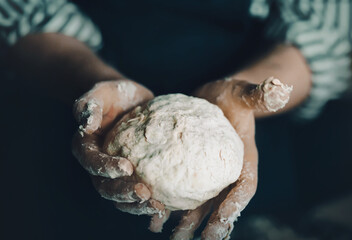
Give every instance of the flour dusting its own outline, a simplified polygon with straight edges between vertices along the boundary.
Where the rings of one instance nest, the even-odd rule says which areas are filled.
[[[268,111],[272,112],[276,112],[278,110],[282,108],[288,103],[290,94],[293,89],[293,87],[282,83],[280,80],[273,78],[275,77],[270,77],[263,83],[264,99],[265,105]]]
[[[123,108],[125,111],[131,104],[131,102],[133,102],[132,105],[134,105],[134,101],[135,103],[137,99],[135,99],[136,95],[136,93],[137,87],[131,82],[122,80],[117,82],[117,90],[119,93],[120,97],[120,101],[115,104],[117,104]]]

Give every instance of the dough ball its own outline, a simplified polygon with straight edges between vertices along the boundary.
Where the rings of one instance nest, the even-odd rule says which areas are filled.
[[[108,154],[121,156],[130,160],[135,168],[135,172],[146,185],[151,189],[153,198],[165,204],[166,208],[173,210],[195,209],[208,200],[216,196],[226,187],[237,180],[241,172],[243,160],[243,144],[240,138],[219,107],[203,99],[177,94],[158,96],[143,106],[138,106],[120,120],[107,136],[104,147]]]

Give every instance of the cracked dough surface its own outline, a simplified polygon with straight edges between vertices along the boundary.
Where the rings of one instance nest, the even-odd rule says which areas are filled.
[[[221,109],[205,100],[180,94],[170,94],[157,97],[144,105],[137,107],[123,117],[108,134],[104,146],[105,151],[111,155],[118,155],[129,159],[135,167],[135,172],[146,185],[151,189],[153,198],[165,204],[166,208],[173,210],[179,210],[194,209],[206,201],[218,195],[221,190],[237,180],[241,172],[243,160],[243,144],[240,138],[223,113]]]

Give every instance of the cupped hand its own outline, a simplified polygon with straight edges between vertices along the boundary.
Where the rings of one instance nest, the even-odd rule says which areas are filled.
[[[106,131],[121,117],[127,112],[136,106],[148,101],[154,97],[151,91],[140,85],[132,81],[124,79],[124,80],[107,81],[96,84],[92,89],[77,100],[74,105],[74,115],[79,124],[79,128],[73,139],[72,145],[73,153],[83,167],[88,171],[92,178],[94,186],[103,198],[115,201],[115,206],[122,211],[134,214],[146,214],[151,215],[156,214],[161,215],[165,212],[163,204],[150,198],[151,194],[148,188],[142,183],[138,182],[133,173],[133,165],[128,159],[121,157],[108,155],[102,151],[102,147]]]
[[[255,126],[254,111],[276,111],[284,107],[288,101],[292,87],[283,84],[277,79],[270,77],[258,85],[252,84],[248,82],[234,79],[221,80],[209,83],[203,86],[196,91],[195,96],[203,98],[220,107],[241,138],[244,144],[244,160],[241,174],[237,181],[224,190],[215,198],[207,202],[196,209],[185,212],[179,224],[175,229],[171,239],[176,240],[185,240],[192,239],[195,231],[208,214],[213,211],[205,228],[202,233],[202,240],[212,240],[229,239],[234,226],[234,223],[240,215],[241,211],[245,208],[255,193],[257,185],[257,171],[258,155],[255,140]],[[153,228],[160,229],[162,223],[157,222]]]

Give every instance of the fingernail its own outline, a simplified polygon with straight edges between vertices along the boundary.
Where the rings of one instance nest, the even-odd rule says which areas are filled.
[[[88,125],[85,127],[87,127],[93,124],[94,118],[93,114],[95,110],[95,109],[99,108],[99,105],[97,101],[98,100],[92,99],[87,102],[87,103],[84,110],[80,113],[79,120],[82,125]],[[91,126],[93,128],[97,128],[97,126]],[[101,111],[103,110],[101,109],[100,109]],[[95,130],[97,129],[92,129]]]
[[[133,166],[130,161],[124,158],[120,158],[119,163],[118,161],[118,166],[121,170],[122,171],[125,173],[124,176],[131,176],[133,172]]]
[[[145,201],[149,199],[150,199],[151,195],[150,191],[149,190],[145,185],[141,183],[137,183],[134,187],[134,191],[138,198],[139,197],[143,203]]]
[[[150,206],[158,211],[159,217],[160,219],[165,213],[165,208],[163,204],[156,200],[152,199],[150,199],[149,202]]]
[[[277,79],[273,79],[272,82],[274,85],[281,85],[281,82]]]

